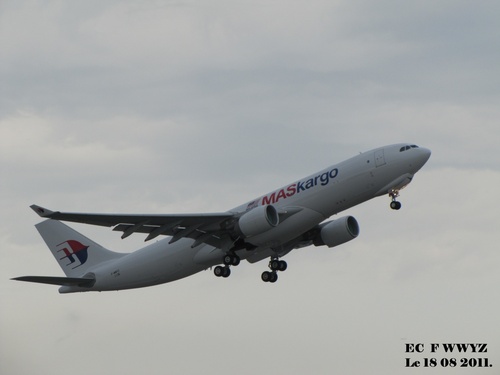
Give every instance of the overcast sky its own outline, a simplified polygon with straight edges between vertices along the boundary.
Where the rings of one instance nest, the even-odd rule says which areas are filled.
[[[404,343],[488,343],[489,369],[427,369],[428,373],[499,374],[500,362],[500,253],[499,249],[500,123],[500,3],[496,1],[270,1],[3,1],[0,9],[0,374],[86,375],[90,373],[131,374],[379,374],[424,373],[404,368],[406,357],[418,359],[425,355],[406,355]],[[59,295],[56,287],[11,281],[11,277],[26,275],[64,275],[33,226],[41,220],[28,207],[34,203],[63,211],[150,213],[221,212],[365,150],[403,141],[431,148],[433,156],[401,195],[402,211],[389,210],[389,198],[378,198],[347,211],[360,221],[361,237],[336,249],[309,247],[287,255],[289,268],[273,286],[259,280],[267,262],[252,265],[243,262],[228,279],[218,279],[209,271],[169,284],[131,291]],[[107,228],[71,225],[103,245],[117,251],[130,252],[143,245],[144,235],[134,235],[125,240]],[[454,357],[440,352],[433,357]]]

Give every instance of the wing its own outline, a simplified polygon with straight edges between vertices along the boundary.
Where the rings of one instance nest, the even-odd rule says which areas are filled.
[[[33,204],[31,207],[40,217],[51,219],[110,227],[114,226],[113,231],[123,231],[122,238],[126,238],[133,233],[149,233],[145,240],[146,242],[160,235],[165,235],[172,236],[170,244],[184,237],[190,238],[195,240],[192,247],[205,243],[221,248],[230,240],[229,235],[232,231],[234,224],[237,220],[237,216],[231,212],[219,213],[162,215],[112,214],[74,213],[68,213],[50,210]]]

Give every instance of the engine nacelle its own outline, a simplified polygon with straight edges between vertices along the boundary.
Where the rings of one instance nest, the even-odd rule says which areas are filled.
[[[325,245],[331,248],[349,241],[355,238],[359,235],[359,225],[355,218],[351,216],[346,216],[336,220],[326,223],[321,229],[314,241],[314,245],[319,246]]]
[[[279,224],[279,216],[277,211],[275,207],[271,205],[266,205],[264,206],[259,206],[249,211],[240,217],[238,222],[238,226],[240,231],[245,237],[249,237],[264,233]]]

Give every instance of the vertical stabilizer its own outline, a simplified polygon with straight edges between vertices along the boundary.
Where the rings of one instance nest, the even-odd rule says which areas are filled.
[[[101,263],[110,260],[119,258],[125,254],[116,253],[108,250],[66,225],[58,221],[49,219],[40,223],[35,226],[63,270],[67,277],[76,277],[84,275],[88,269]]]

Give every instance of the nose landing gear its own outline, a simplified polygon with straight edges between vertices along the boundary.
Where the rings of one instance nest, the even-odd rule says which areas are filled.
[[[397,197],[399,197],[399,190],[391,190],[389,193],[389,195],[391,199],[390,208],[394,210],[398,210],[401,209],[401,204],[398,200],[397,202]]]

